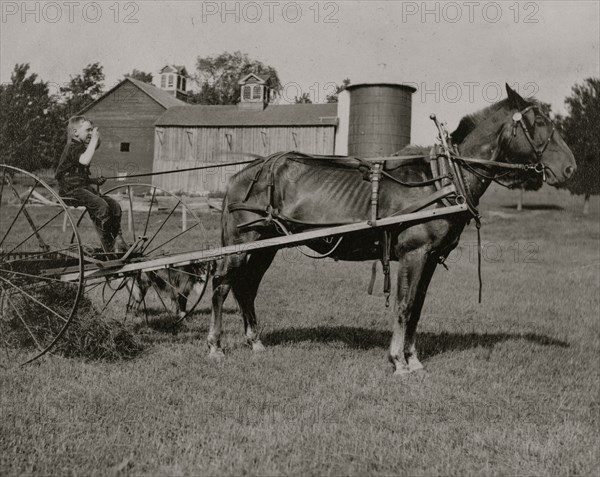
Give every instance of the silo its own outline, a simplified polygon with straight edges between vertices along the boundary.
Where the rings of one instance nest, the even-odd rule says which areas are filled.
[[[375,83],[367,84],[363,83],[348,86],[350,98],[348,140],[348,155],[366,158],[390,155],[410,143],[411,125],[411,109],[412,95],[416,90],[413,86],[390,83]]]

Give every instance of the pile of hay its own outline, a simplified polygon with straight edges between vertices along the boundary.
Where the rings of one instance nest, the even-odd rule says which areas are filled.
[[[80,300],[76,314],[62,336],[51,350],[51,353],[70,358],[82,358],[92,360],[105,360],[110,361],[130,359],[140,354],[144,350],[141,341],[122,323],[112,318],[108,318],[101,315],[90,300],[84,295]],[[35,348],[35,342],[21,321],[21,316],[25,319],[27,326],[43,346],[47,345],[60,330],[64,323],[43,307],[32,300],[25,298],[12,298],[10,307],[4,306],[0,333],[5,341],[12,347],[31,349]],[[71,309],[74,289],[70,284],[58,285],[36,291],[35,297],[55,311]],[[14,309],[18,309],[19,315]]]

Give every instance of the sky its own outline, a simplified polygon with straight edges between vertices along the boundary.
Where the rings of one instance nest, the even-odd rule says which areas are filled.
[[[98,61],[103,66],[107,90],[133,69],[155,73],[167,63],[185,65],[190,73],[194,71],[197,57],[239,51],[276,68],[284,87],[281,101],[286,102],[306,92],[316,102],[323,102],[334,84],[348,77],[353,84],[364,82],[387,82],[411,84],[419,90],[413,95],[412,142],[416,144],[432,144],[437,134],[428,114],[434,113],[452,129],[462,117],[505,97],[504,83],[508,83],[524,96],[532,95],[552,105],[553,111],[565,113],[564,100],[571,92],[571,87],[587,78],[600,76],[600,1],[468,1],[432,2],[410,1],[330,1],[318,2],[270,1],[232,2],[210,1],[69,1],[27,2],[2,0],[0,24],[0,82],[8,82],[15,63],[25,63],[55,90],[91,63]]]

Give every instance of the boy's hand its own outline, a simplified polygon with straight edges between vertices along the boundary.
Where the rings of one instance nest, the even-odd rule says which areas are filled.
[[[100,139],[100,135],[98,127],[94,127],[91,134],[91,140],[98,140]]]
[[[95,180],[96,185],[101,186],[108,180],[105,177],[101,176],[96,179]]]

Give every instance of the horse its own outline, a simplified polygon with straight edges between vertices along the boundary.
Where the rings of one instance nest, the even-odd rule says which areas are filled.
[[[223,202],[222,221],[222,245],[237,245],[281,235],[283,225],[293,234],[324,226],[369,220],[371,185],[356,159],[338,160],[321,160],[292,152],[275,155],[253,163],[230,179]],[[543,171],[547,183],[556,187],[572,176],[576,168],[573,154],[535,99],[526,100],[506,84],[507,98],[463,118],[449,138],[462,157],[479,158],[499,164],[521,164],[531,166],[505,170],[488,162],[472,163],[460,168],[470,199],[475,207],[493,179],[511,188]],[[458,244],[462,231],[473,216],[467,212],[442,216],[390,227],[391,259],[398,262],[393,332],[388,355],[396,376],[424,369],[416,350],[417,327],[428,288],[436,268]],[[257,332],[257,320],[254,302],[262,278],[278,251],[275,247],[225,257],[219,261],[213,279],[212,312],[207,340],[210,357],[220,358],[224,356],[221,343],[223,303],[231,289],[241,311],[247,343],[257,352],[265,349]],[[380,217],[386,217],[435,192],[431,168],[426,161],[389,168],[380,184],[379,197]],[[382,231],[375,227],[367,232],[346,236],[330,256],[334,259],[356,261],[382,259]],[[306,245],[318,252],[323,252],[327,246],[324,241],[312,241]],[[409,181],[425,183],[419,187],[406,187],[400,183]],[[415,154],[416,150],[410,147],[401,153]],[[429,207],[437,208],[445,206],[439,201]]]

